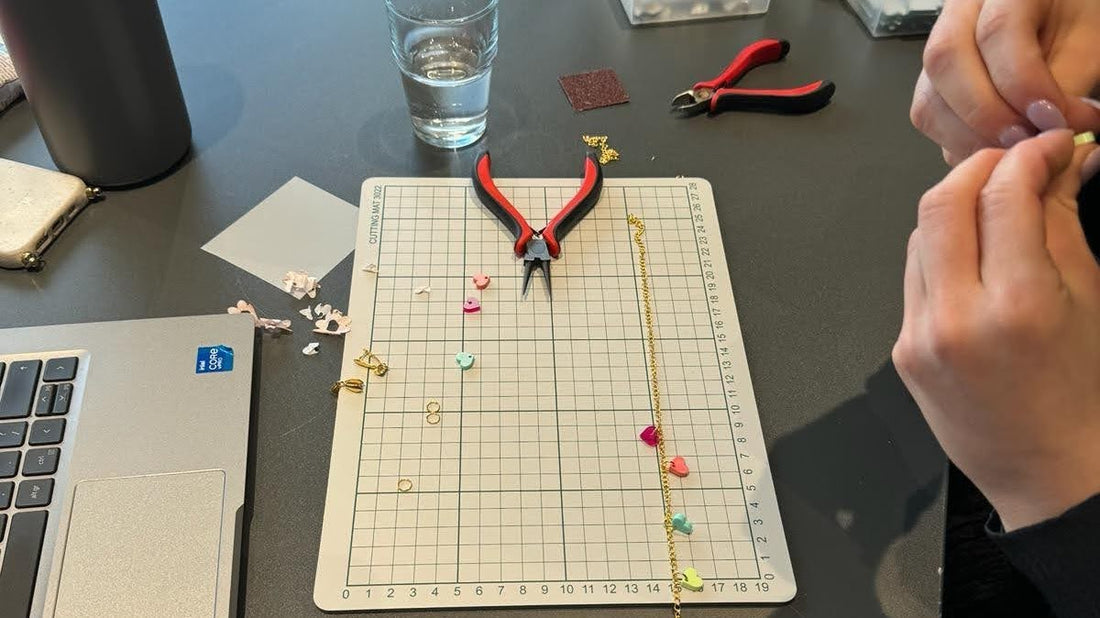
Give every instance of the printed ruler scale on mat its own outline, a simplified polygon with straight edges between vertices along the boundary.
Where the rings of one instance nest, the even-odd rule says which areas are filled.
[[[410,608],[671,603],[671,594],[662,497],[655,450],[638,439],[639,430],[653,423],[640,281],[628,212],[644,219],[667,450],[690,463],[690,475],[672,479],[672,503],[695,524],[692,535],[675,534],[680,568],[694,567],[705,582],[702,592],[683,590],[683,603],[776,603],[793,598],[795,585],[761,432],[710,187],[700,179],[606,179],[600,203],[570,234],[563,257],[554,264],[553,303],[539,285],[520,298],[523,267],[511,257],[511,238],[481,206],[468,180],[383,178],[364,183],[349,313],[356,326],[347,336],[341,377],[362,377],[364,394],[340,393],[315,590],[316,604],[327,610],[388,610]],[[580,179],[498,180],[502,192],[532,220],[548,220],[576,191]],[[352,362],[367,347],[390,364],[386,376],[367,375]],[[476,355],[474,368],[462,372],[454,362],[458,351]],[[480,299],[482,311],[464,315],[463,302],[469,295]],[[479,292],[469,278],[483,271],[493,280]],[[428,401],[439,402],[438,422],[425,422]],[[402,478],[414,484],[407,492],[397,489]],[[378,273],[362,272],[366,264],[378,264]]]

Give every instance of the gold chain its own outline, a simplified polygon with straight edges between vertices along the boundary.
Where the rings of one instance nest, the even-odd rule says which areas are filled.
[[[641,280],[641,289],[647,333],[647,349],[655,429],[657,434],[657,449],[663,504],[665,529],[670,570],[674,618],[681,618],[681,588],[672,521],[673,509],[664,438],[660,392],[658,382],[658,370],[652,301],[649,285],[644,237],[645,229],[644,221],[630,213],[627,220],[629,224],[635,228],[633,239],[638,251],[638,263]]]

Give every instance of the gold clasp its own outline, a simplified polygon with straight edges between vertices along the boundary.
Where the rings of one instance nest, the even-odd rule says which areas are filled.
[[[363,349],[362,353],[358,358],[354,359],[355,364],[369,370],[379,377],[384,376],[388,371],[388,365],[368,349]]]
[[[338,381],[332,384],[330,390],[333,395],[337,395],[342,387],[352,393],[361,393],[364,391],[365,385],[364,381],[358,378],[350,378]]]

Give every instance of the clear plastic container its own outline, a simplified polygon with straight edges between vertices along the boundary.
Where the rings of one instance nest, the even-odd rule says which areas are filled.
[[[632,25],[658,24],[668,22],[760,14],[768,12],[770,0],[620,0]]]
[[[920,34],[929,33],[940,12],[944,0],[848,0],[848,2],[873,36],[880,37]]]

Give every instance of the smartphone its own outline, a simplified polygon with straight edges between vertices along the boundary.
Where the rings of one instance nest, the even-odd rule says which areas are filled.
[[[68,174],[36,167],[0,158],[0,268],[38,270],[44,265],[42,255],[86,205],[99,196],[99,190],[87,187],[82,180]]]

